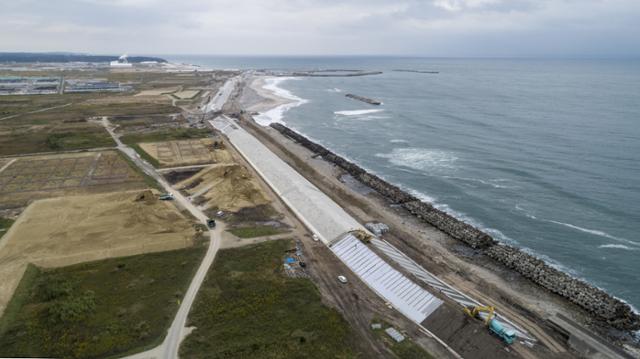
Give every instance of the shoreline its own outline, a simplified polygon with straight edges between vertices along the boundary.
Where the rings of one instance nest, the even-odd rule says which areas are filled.
[[[293,77],[259,76],[255,76],[248,79],[249,84],[247,87],[254,93],[245,95],[243,102],[247,111],[259,113],[253,116],[256,122],[263,126],[267,126],[273,122],[277,122],[282,123],[283,114],[292,108],[300,106],[308,101],[294,95],[288,91],[277,86],[282,82],[294,79]]]
[[[558,263],[547,261],[528,248],[521,248],[497,241],[482,229],[468,223],[454,214],[443,211],[435,205],[415,194],[392,184],[362,168],[349,159],[336,154],[293,129],[288,128],[281,119],[286,110],[279,113],[280,117],[267,125],[306,148],[326,161],[340,168],[353,177],[357,182],[365,185],[384,197],[407,211],[417,218],[435,227],[463,243],[472,249],[481,251],[484,256],[501,265],[520,274],[538,287],[545,289],[580,307],[590,315],[599,319],[611,327],[620,330],[632,332],[640,330],[640,315],[638,310],[624,300],[613,295],[581,278],[572,275],[569,269]],[[255,81],[250,84],[257,92],[264,92],[268,90],[254,88],[258,85]],[[277,96],[277,92],[271,92],[269,96]],[[256,122],[264,127],[264,123]],[[280,101],[287,101],[286,97]]]

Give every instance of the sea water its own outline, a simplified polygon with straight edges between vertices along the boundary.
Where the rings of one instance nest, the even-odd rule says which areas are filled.
[[[587,281],[640,308],[640,132],[640,60],[441,59],[366,57],[188,57],[175,60],[221,68],[322,69],[362,69],[384,71],[382,75],[359,77],[303,78],[280,81],[273,88],[286,90],[294,104],[263,117],[260,122],[280,121],[384,178],[460,218],[485,230],[498,240],[524,248],[553,265]],[[381,107],[344,97],[348,92],[382,101]],[[394,69],[432,71],[438,74],[398,72]]]

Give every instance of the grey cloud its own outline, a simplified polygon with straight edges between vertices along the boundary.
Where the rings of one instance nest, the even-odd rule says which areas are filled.
[[[640,4],[637,0],[372,0],[68,0],[48,1],[26,0],[17,1],[0,0],[0,48],[4,51],[50,51],[57,50],[93,52],[240,54],[386,54],[440,56],[640,56],[639,36]]]

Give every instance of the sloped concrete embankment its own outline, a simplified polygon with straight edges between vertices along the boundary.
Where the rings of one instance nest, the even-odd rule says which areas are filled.
[[[624,330],[640,330],[640,316],[632,310],[629,305],[599,289],[550,266],[543,261],[517,248],[497,242],[488,234],[440,210],[408,193],[336,154],[281,124],[273,123],[271,127],[342,169],[392,202],[399,205],[421,220],[439,229],[469,246],[482,252],[494,260],[519,273],[533,282],[581,307],[596,318],[606,322],[614,328]]]

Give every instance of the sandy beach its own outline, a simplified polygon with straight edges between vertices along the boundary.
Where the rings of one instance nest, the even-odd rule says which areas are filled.
[[[282,82],[292,80],[292,78],[284,77],[275,77],[253,76],[245,80],[247,85],[243,87],[242,93],[239,95],[238,101],[242,108],[249,112],[253,113],[254,120],[261,125],[265,126],[273,122],[280,122],[284,113],[290,109],[305,103],[306,101],[277,86]]]

